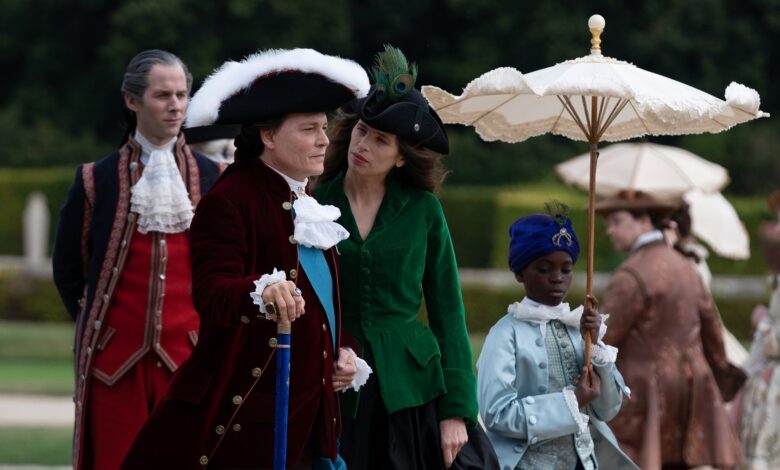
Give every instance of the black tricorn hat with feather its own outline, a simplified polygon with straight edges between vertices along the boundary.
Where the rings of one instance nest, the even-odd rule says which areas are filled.
[[[367,97],[353,101],[350,106],[366,124],[381,131],[394,134],[412,143],[442,154],[449,153],[448,138],[442,121],[423,96],[414,86],[417,75],[417,64],[409,64],[402,51],[386,44],[384,50],[376,55],[375,63],[370,72],[374,82]]]

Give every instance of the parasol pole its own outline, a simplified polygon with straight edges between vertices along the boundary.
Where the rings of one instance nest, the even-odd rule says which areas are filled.
[[[595,230],[595,204],[596,182],[596,171],[598,155],[598,141],[600,137],[600,121],[604,114],[599,112],[597,96],[591,96],[591,103],[589,127],[587,135],[590,146],[588,212],[588,234],[587,257],[586,288],[586,295],[592,297],[593,285]],[[588,22],[589,29],[592,35],[591,42],[591,55],[601,55],[600,36],[604,29],[605,23],[604,18],[599,15],[592,15]],[[585,343],[585,367],[591,367],[591,353],[593,338],[588,330],[584,333]],[[586,296],[586,300],[591,308],[596,306]],[[587,118],[587,109],[584,105],[584,110]],[[603,99],[601,105],[606,105]]]
[[[588,199],[588,234],[587,257],[586,290],[586,296],[591,296],[593,289],[594,254],[595,236],[595,183],[598,154],[597,147],[597,141],[593,140],[590,144],[589,192]],[[589,330],[584,332],[585,344],[585,366],[590,368],[591,360],[592,338]],[[589,297],[585,297],[590,307],[594,307]],[[593,97],[594,102],[597,98]]]
[[[276,363],[276,381],[274,429],[274,470],[286,470],[286,465],[289,388],[291,332],[291,322],[278,322],[277,326]]]

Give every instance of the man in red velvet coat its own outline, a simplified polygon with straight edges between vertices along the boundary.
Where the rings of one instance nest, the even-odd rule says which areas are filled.
[[[250,56],[241,63],[229,62],[210,76],[193,99],[187,118],[188,126],[243,124],[237,140],[236,160],[198,206],[191,230],[194,304],[201,317],[200,339],[191,357],[175,375],[165,397],[138,436],[122,467],[129,469],[271,468],[273,461],[276,321],[292,323],[287,461],[290,469],[337,464],[337,439],[341,428],[337,391],[360,386],[367,378],[368,368],[345,343],[351,343],[341,333],[335,244],[349,234],[335,222],[339,215],[337,208],[320,206],[306,191],[307,178],[322,173],[326,145],[327,111],[369,91],[367,74],[354,62],[305,49],[273,50]]]
[[[131,128],[121,149],[99,161],[81,165],[61,212],[53,258],[54,280],[67,309],[77,323],[76,344],[76,414],[73,446],[73,466],[77,469],[118,469],[126,452],[150,412],[163,395],[173,371],[188,357],[197,341],[199,321],[191,300],[190,246],[186,235],[195,205],[216,180],[221,168],[200,154],[191,152],[179,133],[187,106],[192,78],[183,63],[169,51],[149,50],[136,55],[127,67],[122,86],[125,103],[131,115]]]

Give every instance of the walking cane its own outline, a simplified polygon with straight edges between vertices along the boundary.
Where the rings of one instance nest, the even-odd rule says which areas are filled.
[[[277,325],[276,366],[275,420],[274,439],[274,470],[286,470],[287,437],[289,390],[290,360],[291,332],[291,323],[285,323],[279,322]]]

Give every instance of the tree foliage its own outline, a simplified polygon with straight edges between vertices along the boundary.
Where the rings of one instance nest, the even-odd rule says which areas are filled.
[[[525,73],[588,53],[590,35],[585,24],[592,13],[603,14],[608,22],[602,36],[604,53],[689,84],[721,98],[732,79],[756,89],[762,96],[762,110],[777,111],[780,93],[774,86],[780,73],[777,60],[780,41],[780,0],[690,0],[685,2],[601,0],[582,2],[560,0],[507,2],[495,0],[335,0],[226,0],[214,3],[191,0],[29,0],[0,0],[0,66],[4,72],[0,108],[0,163],[4,166],[40,166],[94,160],[117,144],[124,129],[119,89],[124,68],[134,54],[149,47],[171,50],[188,64],[197,85],[227,58],[236,60],[262,48],[308,47],[351,58],[367,67],[384,42],[396,45],[421,66],[417,85],[434,84],[456,93],[479,74],[499,66],[514,66]],[[582,144],[555,137],[541,137],[516,145],[480,142],[471,129],[451,126],[452,153],[447,160],[453,182],[478,184],[519,182],[552,177],[551,166],[586,150]],[[731,191],[747,194],[762,194],[776,187],[780,164],[774,152],[780,145],[779,125],[772,118],[744,125],[723,134],[654,139],[671,145],[680,145],[729,168],[732,178]]]

